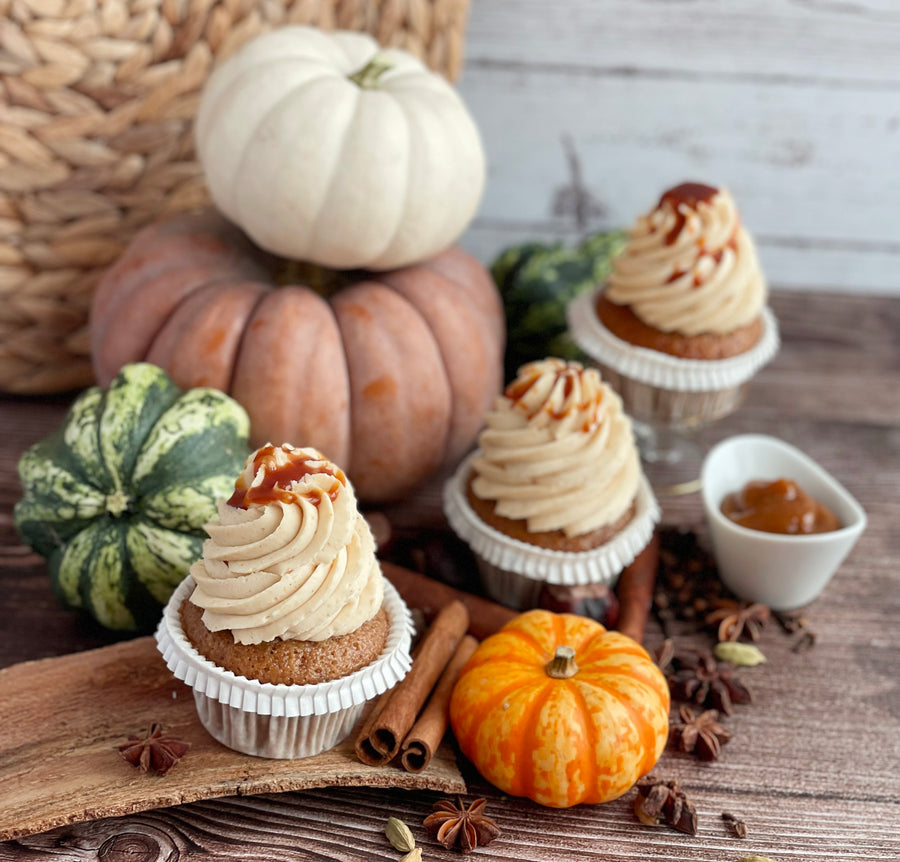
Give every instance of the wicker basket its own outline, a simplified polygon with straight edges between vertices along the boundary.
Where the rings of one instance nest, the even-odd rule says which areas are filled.
[[[469,0],[0,0],[0,391],[35,394],[77,389],[92,382],[86,321],[92,292],[104,267],[116,258],[136,231],[159,216],[207,203],[207,192],[193,151],[192,126],[201,88],[213,65],[252,37],[281,24],[298,23],[369,32],[384,44],[406,48],[452,79],[459,73]]]

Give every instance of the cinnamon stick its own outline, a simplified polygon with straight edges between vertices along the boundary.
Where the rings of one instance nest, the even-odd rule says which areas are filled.
[[[449,704],[453,689],[465,664],[478,646],[478,640],[467,634],[460,642],[454,654],[446,666],[423,711],[402,743],[401,764],[406,771],[416,773],[423,771],[429,764],[447,729],[449,718]]]
[[[617,630],[640,643],[643,639],[646,625],[652,603],[657,574],[659,555],[659,538],[655,531],[649,544],[621,574],[616,585],[616,594],[619,601],[619,616]]]
[[[465,605],[458,601],[453,601],[442,609],[426,632],[414,654],[412,668],[404,679],[382,697],[358,735],[355,746],[357,756],[361,762],[371,765],[384,765],[394,758],[436,682],[454,653],[469,624],[469,615]]]
[[[446,584],[405,568],[383,561],[381,561],[382,571],[395,587],[409,607],[422,609],[427,621],[433,619],[441,608],[455,600],[461,601],[469,611],[470,620],[468,633],[480,641],[494,633],[516,616],[518,612],[490,600],[458,590]]]

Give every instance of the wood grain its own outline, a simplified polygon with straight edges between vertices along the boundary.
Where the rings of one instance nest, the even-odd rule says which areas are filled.
[[[234,794],[247,795],[332,786],[371,786],[465,792],[465,786],[450,748],[442,745],[428,769],[415,775],[393,766],[374,768],[360,763],[353,752],[353,734],[335,749],[306,759],[285,761],[251,757],[229,749],[215,741],[199,722],[190,688],[174,678],[159,655],[154,638],[148,637],[53,659],[22,663],[0,671],[0,842],[67,824]],[[115,749],[132,735],[143,736],[152,722],[160,723],[165,733],[191,744],[188,753],[166,775],[145,774],[125,762]]]
[[[728,185],[758,245],[769,280],[783,287],[865,293],[899,293],[900,240],[894,215],[900,168],[895,155],[900,134],[900,66],[892,60],[900,53],[900,8],[878,0],[851,2],[756,0],[569,0],[564,8],[535,0],[496,0],[472,5],[466,70],[460,88],[483,133],[491,175],[479,217],[464,238],[464,247],[488,261],[503,247],[536,237],[574,240],[585,230],[627,226],[651,206],[666,187],[689,178]],[[579,157],[578,177],[570,167],[569,148]]]
[[[645,828],[633,817],[633,793],[606,805],[552,811],[497,793],[463,760],[459,761],[470,799],[482,794],[505,835],[476,854],[481,858],[527,862],[666,860],[670,862],[730,862],[755,852],[783,862],[895,862],[900,856],[900,678],[896,656],[900,653],[900,493],[900,401],[896,382],[900,368],[900,298],[774,292],[773,303],[784,336],[781,353],[755,378],[741,411],[704,431],[699,440],[706,446],[731,434],[754,431],[773,434],[799,446],[837,477],[865,507],[870,523],[857,546],[808,615],[819,640],[810,652],[792,653],[792,638],[770,623],[759,643],[769,662],[741,673],[754,693],[754,703],[738,708],[726,724],[734,735],[719,762],[703,763],[669,748],[654,772],[680,781],[700,813],[700,834],[694,839],[665,828]],[[427,836],[421,824],[439,793],[345,786],[209,800],[62,827],[0,844],[0,860],[251,860],[346,860],[397,859],[382,833],[388,815],[408,822],[427,859],[457,859]],[[43,561],[23,549],[11,528],[11,507],[19,493],[13,470],[21,451],[60,422],[66,401],[0,400],[0,655],[0,665],[107,644],[109,636],[85,626],[53,601]],[[424,486],[413,499],[388,510],[393,524],[411,535],[417,522],[433,530],[441,523],[439,484]],[[663,499],[664,522],[705,530],[699,498],[692,495]],[[720,819],[723,810],[747,820],[750,835],[745,841],[729,837]],[[708,635],[681,629],[683,644],[708,645]],[[652,619],[646,643],[655,648],[663,636]]]

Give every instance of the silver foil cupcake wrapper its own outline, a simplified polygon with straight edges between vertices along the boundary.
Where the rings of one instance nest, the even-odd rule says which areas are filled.
[[[768,307],[762,310],[763,332],[757,344],[749,350],[737,356],[718,360],[685,359],[630,344],[611,333],[599,320],[595,306],[598,293],[591,290],[576,297],[567,307],[567,320],[570,334],[575,342],[587,355],[625,377],[663,389],[690,392],[705,392],[729,389],[745,383],[778,352],[780,342],[776,319]]]

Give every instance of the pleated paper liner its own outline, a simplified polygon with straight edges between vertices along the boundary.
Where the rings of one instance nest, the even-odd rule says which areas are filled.
[[[443,495],[444,510],[453,531],[470,546],[477,559],[483,586],[490,597],[511,607],[522,609],[535,607],[542,587],[546,583],[572,586],[594,584],[613,586],[621,573],[649,543],[661,513],[653,492],[643,475],[637,495],[635,515],[629,523],[607,543],[594,549],[578,552],[545,549],[507,536],[482,521],[473,510],[467,499],[466,490],[471,471],[471,463],[480,453],[476,451],[468,456],[444,486]]]
[[[775,356],[780,345],[777,323],[770,309],[763,308],[763,332],[758,344],[741,355],[719,360],[684,359],[627,343],[610,332],[600,321],[595,310],[596,293],[588,292],[576,297],[567,308],[567,319],[570,333],[580,348],[599,364],[609,367],[623,377],[656,388],[687,393],[715,393],[735,388],[748,381],[755,373]]]
[[[165,610],[156,635],[160,651],[173,674],[192,688],[198,716],[210,734],[228,747],[249,754],[268,758],[291,759],[312,756],[335,746],[350,734],[368,702],[392,687],[405,676],[411,665],[409,651],[413,628],[410,612],[392,585],[384,581],[384,606],[390,618],[388,639],[382,654],[371,664],[343,678],[313,685],[289,685],[264,683],[235,674],[218,666],[201,655],[184,635],[179,615],[180,604],[194,589],[193,579],[188,577],[173,594]]]

